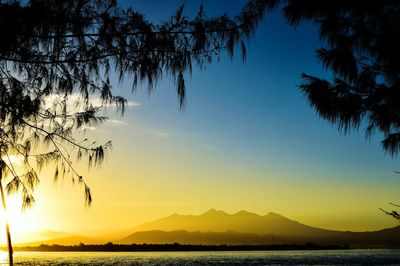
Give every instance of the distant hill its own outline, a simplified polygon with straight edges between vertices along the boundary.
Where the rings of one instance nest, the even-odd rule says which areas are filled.
[[[156,244],[171,244],[175,243],[184,244],[196,244],[217,245],[221,244],[236,245],[241,245],[248,244],[252,245],[261,244],[276,244],[285,243],[285,240],[272,235],[262,235],[251,233],[240,233],[232,231],[220,232],[188,232],[183,230],[166,232],[167,231],[155,230],[150,231],[142,231],[134,233],[120,240],[115,242],[119,244],[130,244],[134,243],[139,244],[149,243]]]
[[[170,216],[132,228],[132,232],[157,230],[172,231],[184,230],[189,232],[196,231],[207,232],[205,231],[220,232],[224,232],[228,230],[234,231],[240,233],[252,233],[265,235],[272,234],[270,235],[311,236],[327,236],[336,234],[341,231],[326,230],[308,226],[284,217],[278,214],[272,212],[262,216],[251,212],[243,211],[233,214],[229,214],[223,211],[219,211],[212,209],[200,215],[184,215],[174,214]]]
[[[327,237],[290,236],[270,235],[263,235],[251,233],[240,233],[232,231],[220,232],[189,232],[181,230],[168,232],[159,230],[137,232],[115,242],[119,244],[143,244],[147,243],[156,244],[171,244],[175,243],[186,244],[196,244],[217,245],[221,244],[234,245],[247,245],[298,244],[303,245],[309,243],[313,243],[323,245],[348,245],[354,248],[359,247],[367,247],[371,248],[376,247],[400,247],[400,227],[392,228],[374,232],[340,232],[334,235]]]
[[[167,243],[196,244],[302,244],[310,242],[327,245],[332,244],[343,245],[347,244],[357,247],[400,247],[400,226],[398,227],[371,232],[347,232],[321,229],[305,225],[287,218],[275,213],[270,213],[264,216],[244,211],[233,214],[229,214],[225,212],[212,209],[200,215],[182,215],[176,214],[151,222],[146,223],[132,229],[133,233],[121,239],[114,241],[116,243],[126,244],[137,243],[137,244],[146,243],[162,244]]]
[[[71,235],[73,236],[69,236],[51,239],[43,241],[38,241],[26,243],[20,243],[14,246],[38,246],[42,244],[49,245],[55,245],[53,244],[62,245],[79,245],[80,243],[89,244],[103,244],[109,242],[106,240],[101,238],[89,237],[77,235]]]
[[[217,245],[221,244],[236,245],[244,245],[295,244],[302,245],[308,243],[313,243],[323,245],[349,245],[353,247],[400,247],[400,226],[373,232],[348,232],[322,229],[308,226],[284,217],[275,213],[269,213],[264,216],[244,211],[232,214],[212,209],[200,215],[184,215],[174,214],[164,218],[135,227],[130,230],[122,237],[119,232],[112,234],[95,237],[75,236],[70,236],[22,244],[18,246],[37,246],[41,244],[77,245],[81,243],[88,244],[103,244],[110,242],[117,244],[173,244],[171,243]]]
[[[367,246],[372,248],[375,247],[395,247],[400,248],[400,226],[397,227],[385,229],[377,231],[365,232],[342,232],[338,234],[326,239],[322,239],[319,243],[327,243],[348,244],[354,247],[360,247]]]

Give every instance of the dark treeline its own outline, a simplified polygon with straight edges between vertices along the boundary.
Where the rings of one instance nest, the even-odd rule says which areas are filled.
[[[122,244],[115,244],[111,243],[100,245],[87,245],[83,244],[70,246],[58,245],[42,245],[34,247],[15,247],[14,251],[55,251],[53,252],[62,251],[139,251],[246,251],[269,250],[328,250],[349,249],[348,245],[320,245],[312,243],[308,243],[304,245],[287,244],[279,245],[200,245],[180,244],[176,243],[172,244],[132,244],[128,245]]]

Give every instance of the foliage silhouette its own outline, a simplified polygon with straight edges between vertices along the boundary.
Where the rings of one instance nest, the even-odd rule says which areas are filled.
[[[311,1],[287,0],[285,1],[270,1],[274,5],[280,3],[288,23],[295,26],[304,21],[314,22],[318,27],[320,39],[326,46],[317,50],[317,57],[326,69],[332,71],[334,78],[330,81],[306,74],[302,74],[303,80],[300,86],[310,104],[322,118],[338,126],[339,131],[345,133],[359,129],[363,122],[367,123],[364,131],[366,139],[376,133],[384,138],[381,142],[384,152],[394,157],[399,153],[400,149],[400,3],[394,0],[370,1],[350,1],[346,0],[328,1]],[[389,212],[382,209],[382,211],[400,221],[399,212],[393,211]]]
[[[400,221],[400,214],[399,212],[395,210],[389,211],[383,210],[385,209],[380,208],[381,212],[382,211],[386,214],[391,216],[395,219],[399,221]],[[400,208],[400,205],[392,203],[388,203],[391,205],[395,207]]]
[[[395,157],[400,150],[400,92],[400,6],[398,1],[393,0],[371,1],[349,1],[345,0],[331,1],[311,1],[289,0],[280,2],[286,19],[292,25],[297,25],[305,20],[315,23],[318,27],[320,39],[326,46],[317,50],[317,56],[325,68],[331,71],[334,77],[332,81],[305,74],[303,74],[303,81],[300,87],[306,96],[310,104],[317,112],[319,116],[338,126],[339,131],[346,133],[354,129],[358,130],[363,121],[367,123],[364,133],[368,139],[374,132],[384,136],[381,142],[384,151]],[[271,1],[275,6],[277,1]]]
[[[102,123],[106,118],[98,115],[101,107],[114,105],[123,113],[126,101],[123,97],[113,95],[110,80],[110,74],[116,72],[121,82],[127,76],[131,77],[133,90],[140,84],[147,84],[150,91],[158,80],[168,75],[175,79],[180,108],[185,104],[185,75],[190,74],[193,65],[203,68],[225,52],[233,57],[236,45],[240,47],[244,60],[246,53],[246,41],[253,33],[265,10],[271,6],[265,1],[249,1],[240,14],[233,18],[223,15],[207,19],[202,6],[194,18],[185,17],[183,5],[170,19],[156,25],[147,21],[144,15],[130,8],[123,9],[113,0],[32,0],[23,4],[13,0],[0,3],[0,134],[1,159],[5,163],[4,174],[13,176],[6,188],[7,192],[22,191],[24,208],[35,202],[31,192],[39,182],[38,171],[49,162],[56,162],[54,177],[71,173],[71,177],[84,185],[86,203],[90,204],[92,199],[89,187],[73,167],[70,152],[74,149],[78,159],[87,159],[89,164],[94,166],[102,162],[111,146],[111,142],[98,146],[87,141],[78,141],[74,137],[78,129]],[[17,172],[9,158],[15,155],[22,156],[25,170],[23,174]],[[96,106],[92,103],[99,99],[103,106]]]
[[[98,114],[102,107],[115,106],[123,114],[126,102],[124,98],[113,94],[110,82],[110,74],[117,73],[121,83],[127,76],[133,79],[132,90],[145,83],[150,91],[162,77],[169,76],[175,79],[180,108],[184,107],[185,95],[185,78],[191,71],[193,66],[203,68],[224,53],[233,56],[237,46],[241,49],[243,60],[246,55],[246,41],[253,33],[265,10],[274,6],[263,0],[250,0],[236,17],[230,18],[226,14],[208,19],[202,6],[194,18],[185,17],[183,5],[170,19],[158,24],[149,22],[144,15],[130,8],[120,8],[115,0],[45,0],[15,1],[0,1],[0,160],[1,182],[8,182],[5,188],[8,193],[17,192],[22,193],[23,209],[34,203],[33,191],[39,182],[40,170],[51,163],[54,167],[54,178],[67,175],[73,180],[83,184],[86,205],[92,202],[91,190],[83,178],[73,167],[72,153],[76,153],[78,160],[85,159],[90,166],[95,166],[103,161],[111,145],[111,141],[102,145],[76,138],[83,135],[78,132],[86,127],[100,124],[107,119]],[[13,160],[17,156],[21,157],[23,166],[15,167]],[[101,99],[101,107],[94,104]]]

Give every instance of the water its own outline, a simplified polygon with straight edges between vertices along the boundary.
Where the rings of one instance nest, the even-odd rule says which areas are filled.
[[[340,250],[318,251],[236,251],[228,252],[224,251],[202,252],[15,252],[14,257],[15,265],[177,265],[265,265],[400,265],[400,250]],[[7,253],[1,251],[0,256],[0,265],[7,265]]]

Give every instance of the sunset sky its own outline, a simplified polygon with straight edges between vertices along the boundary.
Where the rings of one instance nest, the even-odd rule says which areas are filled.
[[[195,68],[191,77],[187,75],[187,101],[185,109],[180,111],[175,85],[168,77],[160,81],[150,96],[144,86],[132,94],[129,80],[122,84],[114,83],[114,93],[127,97],[130,105],[123,118],[109,111],[110,120],[98,128],[86,130],[88,137],[103,142],[112,139],[113,149],[102,167],[89,169],[85,164],[77,165],[93,191],[94,201],[91,207],[85,208],[82,187],[67,180],[54,183],[49,173],[44,173],[36,193],[36,205],[22,214],[16,198],[9,199],[11,226],[16,241],[34,241],[27,238],[30,232],[48,230],[88,235],[103,234],[131,227],[175,213],[186,214],[199,214],[213,207],[233,214],[243,209],[263,215],[271,211],[308,225],[330,229],[363,231],[395,226],[397,222],[381,212],[378,207],[390,208],[387,202],[399,202],[400,175],[395,173],[400,167],[398,159],[385,155],[380,146],[381,136],[374,136],[366,141],[361,130],[347,135],[340,134],[335,127],[318,117],[298,88],[302,73],[331,78],[331,73],[323,72],[314,52],[320,45],[314,25],[302,24],[296,28],[287,25],[280,12],[268,13],[250,41],[246,63],[242,63],[239,50],[233,60],[226,56],[201,71]],[[147,18],[154,21],[169,18],[184,1],[175,0],[129,1],[120,2],[145,13]],[[204,1],[185,1],[187,14],[192,15],[203,2],[207,14],[237,13],[246,1]],[[5,239],[3,232],[0,228],[0,239]]]

